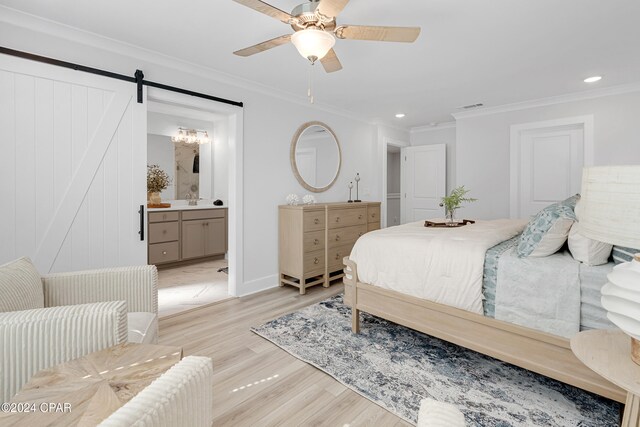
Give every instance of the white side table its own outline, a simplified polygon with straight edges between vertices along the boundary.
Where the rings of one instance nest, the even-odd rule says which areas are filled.
[[[576,357],[588,367],[609,381],[627,391],[627,397],[623,416],[622,427],[640,427],[640,365],[635,364],[631,358],[631,338],[620,330],[614,330],[593,330],[580,332],[571,339],[571,348]]]

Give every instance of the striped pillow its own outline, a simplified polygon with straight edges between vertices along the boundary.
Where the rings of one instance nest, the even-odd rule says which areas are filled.
[[[640,249],[636,249],[623,247],[614,245],[612,251],[612,256],[615,264],[618,264],[632,261],[635,254],[640,253]]]
[[[44,308],[44,295],[43,286],[40,275],[31,262],[29,258],[24,257],[0,266],[0,313],[5,312],[17,311],[41,308]]]

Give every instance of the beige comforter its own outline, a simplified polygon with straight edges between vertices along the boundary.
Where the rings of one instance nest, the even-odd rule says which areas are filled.
[[[357,263],[359,281],[406,294],[482,314],[482,285],[484,260],[487,249],[522,232],[527,220],[499,219],[501,220],[479,221],[473,224],[457,228],[426,228],[423,221],[379,230],[365,234],[356,243],[349,258]]]

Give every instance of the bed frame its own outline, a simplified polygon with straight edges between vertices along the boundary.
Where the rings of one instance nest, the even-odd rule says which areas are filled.
[[[344,261],[345,304],[352,307],[352,332],[359,333],[360,326],[360,310],[368,313],[492,357],[611,399],[624,404],[627,392],[598,375],[577,359],[571,350],[569,339],[491,318],[464,310],[395,292],[358,281],[357,264],[345,256]]]

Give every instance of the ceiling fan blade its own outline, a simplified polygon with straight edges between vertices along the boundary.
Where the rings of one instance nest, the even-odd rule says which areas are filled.
[[[331,73],[342,69],[342,66],[333,48],[320,60],[324,68],[327,73]]]
[[[319,4],[316,9],[316,12],[321,14],[327,17],[334,18],[342,11],[349,1],[350,0],[321,0]]]
[[[291,35],[284,35],[255,45],[234,52],[235,55],[245,57],[253,55],[290,42]]]
[[[236,2],[243,5],[262,13],[279,20],[285,23],[289,23],[289,20],[293,18],[290,14],[283,11],[262,1],[258,0],[232,0]]]
[[[342,39],[365,40],[379,41],[400,42],[414,42],[420,34],[421,29],[418,27],[399,27],[377,26],[361,26],[346,25],[336,28],[335,33],[337,37]]]

